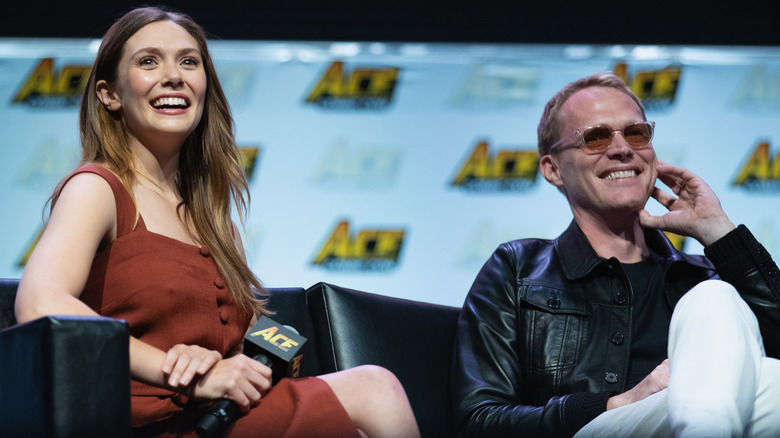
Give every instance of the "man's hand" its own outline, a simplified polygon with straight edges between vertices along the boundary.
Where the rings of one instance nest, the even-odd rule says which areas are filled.
[[[732,230],[736,228],[722,209],[719,199],[707,184],[699,177],[687,169],[659,162],[657,169],[659,179],[672,190],[675,196],[667,193],[655,187],[651,196],[670,211],[662,216],[653,216],[644,209],[638,212],[640,224],[644,227],[657,229],[695,238],[705,247],[713,243]]]
[[[668,387],[670,376],[670,371],[668,359],[666,359],[638,384],[633,388],[626,392],[609,398],[607,404],[607,410],[613,409],[633,403],[641,400]]]

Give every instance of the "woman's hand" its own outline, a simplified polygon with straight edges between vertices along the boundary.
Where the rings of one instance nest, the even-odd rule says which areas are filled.
[[[242,354],[238,354],[232,357],[220,360],[201,378],[192,383],[189,396],[197,400],[213,400],[223,398],[232,400],[238,404],[244,413],[258,403],[262,396],[266,394],[271,387],[272,372],[270,368]]]
[[[201,376],[208,372],[222,357],[219,352],[194,345],[177,344],[168,351],[161,368],[164,375],[167,376],[167,384],[174,388],[180,386],[184,387],[188,386],[196,375]]]

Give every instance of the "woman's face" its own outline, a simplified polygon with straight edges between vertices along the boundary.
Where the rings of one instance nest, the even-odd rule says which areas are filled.
[[[197,126],[203,113],[207,84],[202,55],[195,39],[182,27],[172,21],[160,21],[146,25],[134,34],[125,44],[114,87],[102,86],[109,98],[108,108],[114,111],[120,111],[132,136],[146,146],[162,140],[178,142],[179,146]],[[106,104],[99,82],[98,93]]]

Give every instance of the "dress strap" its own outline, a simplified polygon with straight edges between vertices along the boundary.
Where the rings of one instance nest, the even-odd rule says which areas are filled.
[[[99,175],[108,183],[112,190],[116,204],[117,224],[117,238],[123,236],[132,232],[135,227],[136,215],[136,207],[128,191],[117,176],[114,173],[103,167],[95,164],[91,164],[82,167],[74,171],[67,177],[66,181],[78,174],[83,173],[93,173]],[[139,214],[138,221],[138,226],[143,229],[145,226],[142,219]]]

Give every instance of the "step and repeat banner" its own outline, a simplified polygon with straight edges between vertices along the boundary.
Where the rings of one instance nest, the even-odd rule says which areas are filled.
[[[245,156],[252,208],[244,223],[243,236],[250,265],[268,287],[309,286],[321,281],[389,296],[460,306],[481,265],[501,242],[524,237],[555,238],[572,219],[565,199],[539,175],[535,130],[545,102],[567,82],[608,69],[622,76],[646,103],[648,119],[657,123],[654,145],[661,160],[692,169],[711,185],[734,222],[746,224],[776,257],[780,257],[780,78],[780,47],[589,46],[213,41],[210,45],[236,121],[236,137]],[[44,205],[56,183],[77,164],[79,153],[77,118],[79,101],[99,40],[0,39],[0,234],[2,238],[0,277],[19,277],[43,225]],[[672,235],[677,246],[695,254],[703,252],[698,242]],[[651,199],[647,209],[659,214],[664,210]]]

